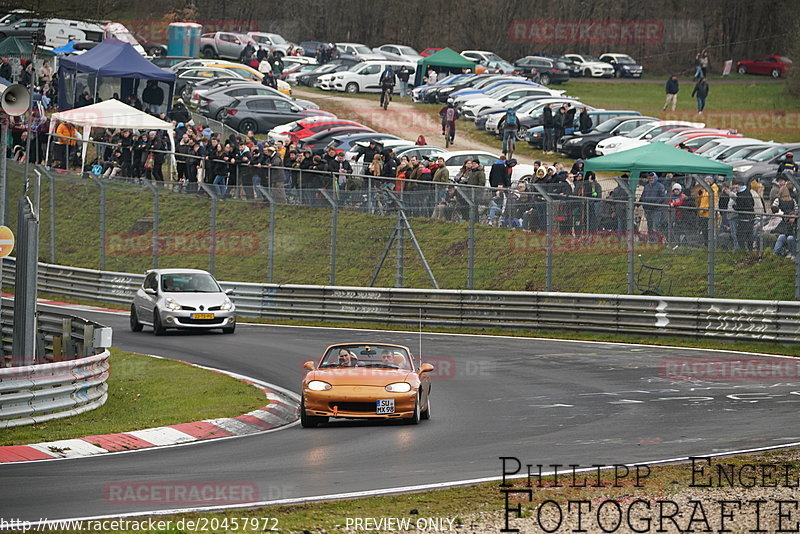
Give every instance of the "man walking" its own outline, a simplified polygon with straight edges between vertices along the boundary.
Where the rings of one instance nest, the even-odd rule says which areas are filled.
[[[679,82],[677,76],[673,74],[669,78],[666,83],[666,99],[662,110],[666,110],[668,106],[671,106],[671,110],[675,111],[677,103],[677,95],[679,91]]]
[[[408,86],[410,75],[408,68],[404,65],[402,65],[397,74],[397,78],[399,82],[400,88],[400,97],[405,97],[408,92]]]
[[[696,96],[697,102],[698,114],[703,114],[703,112],[709,91],[709,87],[706,78],[702,77],[697,83],[694,88],[692,92],[692,96]]]
[[[543,113],[543,126],[544,130],[543,145],[544,154],[548,154],[552,153],[555,147],[554,134],[554,127],[555,123],[551,107],[549,103],[544,106]]]

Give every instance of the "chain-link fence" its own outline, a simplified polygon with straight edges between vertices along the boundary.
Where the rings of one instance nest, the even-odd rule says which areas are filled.
[[[42,167],[41,224],[41,258],[58,263],[130,273],[156,267],[203,268],[223,279],[260,282],[366,286],[424,287],[637,294],[788,300],[798,298],[796,205],[791,195],[774,203],[754,192],[751,210],[742,210],[731,191],[715,187],[708,192],[695,180],[685,177],[682,191],[674,192],[659,203],[641,202],[642,193],[633,194],[625,183],[604,182],[605,190],[594,182],[522,183],[507,189],[334,173],[317,168],[229,165],[227,174],[215,176],[213,160],[188,157],[185,164],[197,167],[180,181],[147,179],[148,174],[129,167],[112,175],[76,175]],[[21,193],[21,167],[10,162],[9,197]]]

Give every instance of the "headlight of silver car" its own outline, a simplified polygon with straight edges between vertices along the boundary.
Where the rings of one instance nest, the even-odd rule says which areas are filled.
[[[388,392],[405,393],[411,391],[411,385],[406,382],[400,382],[396,383],[392,383],[384,387]]]
[[[225,296],[225,298],[220,308],[220,309],[224,311],[228,311],[232,309],[233,308],[233,304],[229,298]]]
[[[181,305],[178,304],[173,298],[169,297],[165,299],[165,305],[168,310],[176,311],[181,309]]]

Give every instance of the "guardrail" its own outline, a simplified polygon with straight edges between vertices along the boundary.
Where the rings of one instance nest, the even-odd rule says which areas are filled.
[[[388,323],[402,325],[445,327],[495,327],[521,329],[562,329],[599,332],[689,336],[791,342],[800,341],[800,301],[766,301],[599,294],[345,287],[220,282],[224,289],[231,289],[239,316],[255,318],[301,319]],[[40,263],[40,292],[127,306],[144,276],[139,274],[108,272]],[[3,271],[5,284],[13,271],[14,259],[9,259]]]
[[[4,428],[36,423],[73,415],[94,409],[104,404],[107,398],[107,380],[109,373],[109,352],[106,348],[111,345],[111,329],[90,321],[67,315],[38,311],[37,319],[36,353],[33,357],[34,365],[21,365],[21,355],[11,355],[9,351],[11,346],[7,341],[12,335],[13,311],[10,299],[3,299],[2,317],[3,349],[0,359],[0,428]]]

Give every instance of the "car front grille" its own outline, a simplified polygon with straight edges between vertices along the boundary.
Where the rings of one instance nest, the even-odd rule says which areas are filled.
[[[181,310],[186,311],[196,311],[196,308],[191,306],[187,306],[183,305],[185,306],[181,306]]]
[[[331,402],[329,405],[330,410],[334,410],[334,406],[338,406],[338,410],[344,412],[352,412],[375,413],[377,408],[375,402]]]
[[[199,325],[221,325],[225,322],[225,318],[203,319],[181,318],[180,322],[184,324]]]

